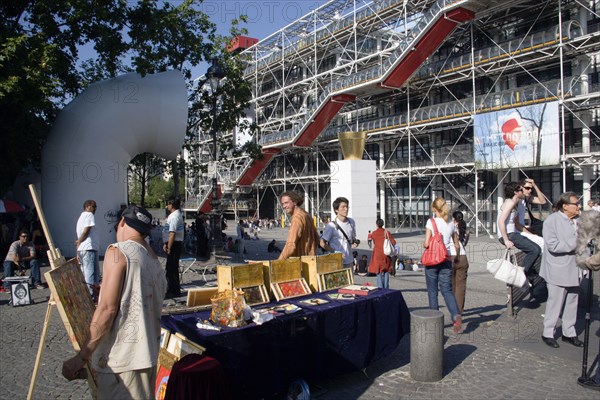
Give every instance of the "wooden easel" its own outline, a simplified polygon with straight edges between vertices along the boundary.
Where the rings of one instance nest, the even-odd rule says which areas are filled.
[[[62,255],[59,249],[55,247],[47,223],[34,185],[29,185],[29,189],[49,247],[47,254],[52,271],[53,270],[68,263]],[[33,399],[33,395],[41,361],[45,346],[46,339],[53,308],[57,305],[51,294],[49,301],[38,348],[27,397],[28,400]],[[89,364],[85,368],[88,382],[92,396],[95,400],[97,387]],[[77,347],[75,350],[79,350]]]

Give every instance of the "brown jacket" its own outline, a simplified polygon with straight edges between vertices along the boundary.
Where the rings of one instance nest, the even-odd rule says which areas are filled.
[[[290,229],[286,243],[278,259],[281,260],[291,257],[299,257],[305,255],[316,255],[319,241],[319,236],[311,218],[302,208],[296,206],[293,215]]]

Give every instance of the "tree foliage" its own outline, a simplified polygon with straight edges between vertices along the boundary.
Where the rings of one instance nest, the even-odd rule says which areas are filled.
[[[59,110],[92,82],[112,77],[124,72],[134,71],[144,75],[172,69],[181,70],[192,91],[191,69],[215,55],[223,56],[227,66],[227,84],[223,91],[225,95],[218,123],[223,129],[235,125],[250,97],[249,87],[243,80],[239,60],[225,51],[223,45],[230,39],[216,35],[216,27],[197,6],[200,1],[188,0],[173,3],[144,0],[133,2],[122,0],[64,0],[42,1],[24,1],[4,2],[0,5],[0,118],[3,134],[0,156],[2,168],[0,175],[0,193],[4,193],[24,166],[31,164],[39,168],[42,147]],[[192,106],[190,110],[190,122],[206,121],[205,114],[195,115],[199,107]],[[90,60],[79,60],[83,47],[94,50],[97,56]],[[238,34],[243,31],[237,27],[240,21],[235,20],[230,33]],[[177,177],[178,163],[171,160],[165,167],[175,164],[173,174]],[[175,177],[174,191],[179,192]]]

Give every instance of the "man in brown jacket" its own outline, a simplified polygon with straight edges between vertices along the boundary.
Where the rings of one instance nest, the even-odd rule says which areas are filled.
[[[282,260],[291,257],[297,257],[305,255],[316,255],[319,241],[319,236],[311,218],[306,211],[299,207],[303,204],[303,197],[292,191],[287,191],[280,195],[282,207],[286,213],[292,217],[291,226],[286,243],[278,259]]]

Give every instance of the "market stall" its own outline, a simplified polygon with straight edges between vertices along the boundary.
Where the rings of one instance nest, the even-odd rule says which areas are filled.
[[[312,294],[257,306],[252,309],[274,309],[275,318],[260,325],[253,322],[237,328],[222,327],[220,331],[197,328],[197,323],[209,320],[210,310],[162,317],[162,326],[173,333],[180,333],[192,341],[206,348],[205,355],[212,357],[221,363],[234,398],[257,398],[285,391],[290,383],[297,379],[316,380],[365,368],[377,360],[393,352],[404,335],[409,333],[410,318],[408,309],[400,291],[379,289],[364,296],[338,295],[337,290]]]

